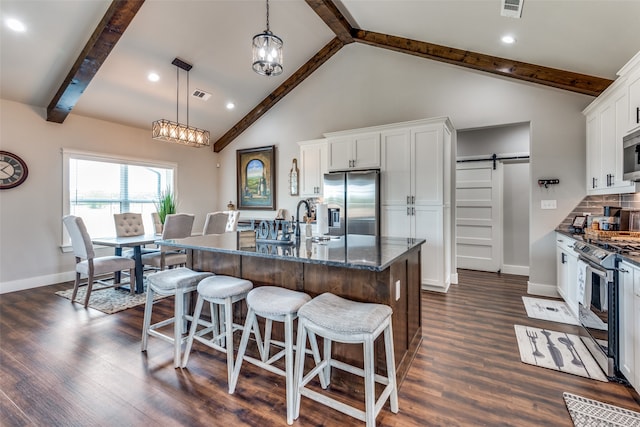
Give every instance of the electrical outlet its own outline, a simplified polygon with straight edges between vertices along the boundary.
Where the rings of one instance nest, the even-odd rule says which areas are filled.
[[[541,200],[541,209],[557,209],[557,201],[555,200]]]
[[[400,299],[400,280],[397,280],[395,283],[395,299],[396,301]]]

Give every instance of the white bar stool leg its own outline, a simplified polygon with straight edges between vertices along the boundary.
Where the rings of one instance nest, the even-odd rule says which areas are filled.
[[[186,343],[185,351],[182,362],[182,368],[186,367],[189,357],[193,343],[194,336],[197,328],[201,313],[204,304],[204,300],[202,297],[198,296],[194,313],[193,319],[189,333]]]
[[[141,349],[143,352],[147,350],[148,338],[148,333],[151,323],[154,293],[153,289],[149,286],[147,290],[143,324],[142,340]]]

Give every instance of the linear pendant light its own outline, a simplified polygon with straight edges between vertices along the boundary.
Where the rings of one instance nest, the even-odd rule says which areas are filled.
[[[185,62],[176,57],[171,64],[176,66],[176,121],[174,122],[164,119],[157,120],[152,123],[152,138],[157,140],[176,143],[193,147],[201,147],[210,146],[210,135],[209,131],[189,126],[189,75],[192,65]],[[187,72],[187,120],[186,124],[179,123],[178,109],[179,87],[179,74],[181,68]]]

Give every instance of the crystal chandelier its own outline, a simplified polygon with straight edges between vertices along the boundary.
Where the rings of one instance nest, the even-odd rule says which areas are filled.
[[[152,138],[158,140],[196,147],[210,146],[210,135],[209,131],[189,126],[189,71],[193,66],[177,58],[175,58],[171,64],[176,66],[176,123],[165,119],[156,120],[152,124]],[[178,118],[179,77],[179,69],[187,70],[187,120],[186,124],[179,123]]]
[[[280,75],[283,71],[283,50],[283,43],[282,39],[272,33],[269,28],[269,1],[266,0],[266,31],[253,37],[252,48],[253,62],[252,66],[253,70],[259,74],[269,76],[275,76]]]

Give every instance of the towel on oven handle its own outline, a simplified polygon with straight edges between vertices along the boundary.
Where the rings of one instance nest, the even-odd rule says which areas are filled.
[[[588,302],[585,299],[585,294],[587,278],[586,279],[587,271],[587,263],[579,259],[577,263],[577,294],[578,292],[577,298],[578,302],[584,306],[589,306]]]

